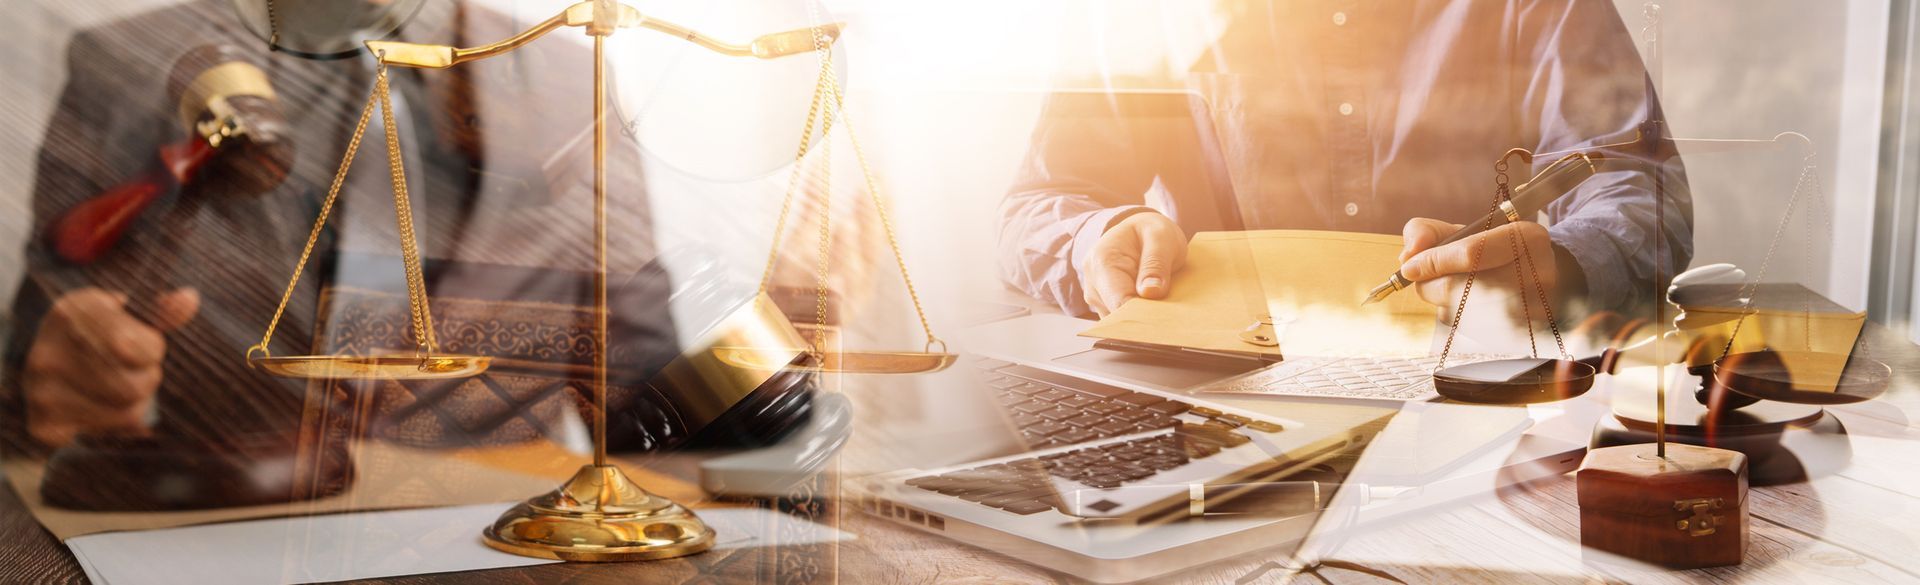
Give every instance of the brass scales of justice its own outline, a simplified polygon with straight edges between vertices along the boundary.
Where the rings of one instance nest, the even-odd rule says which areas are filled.
[[[271,374],[290,378],[418,380],[472,377],[489,369],[491,357],[442,352],[435,337],[389,94],[387,66],[440,69],[508,53],[562,27],[581,27],[593,40],[594,250],[593,460],[557,489],[514,506],[482,532],[487,546],[515,554],[568,561],[632,561],[679,557],[709,550],[715,532],[686,507],[645,490],[607,460],[606,431],[608,328],[606,184],[606,38],[623,28],[644,28],[675,36],[721,55],[771,59],[813,51],[821,58],[821,70],[778,225],[783,227],[816,126],[824,138],[845,98],[832,68],[830,47],[838,39],[841,24],[824,24],[761,36],[744,45],[727,43],[673,23],[646,17],[633,7],[610,0],[586,0],[510,38],[486,46],[470,48],[370,40],[366,45],[379,61],[374,86],[282,298],[260,341],[245,352],[249,364]],[[269,350],[272,336],[331,211],[376,104],[382,116],[415,349],[371,355],[272,356]],[[716,329],[670,364],[662,375],[679,375],[737,399],[781,371],[908,374],[938,371],[951,365],[956,358],[932,332],[909,276],[877,184],[849,124],[844,122],[922,326],[928,340],[923,352],[825,352],[827,259],[831,238],[826,204],[820,205],[820,242],[817,270],[816,327],[810,344],[767,295],[768,279],[763,279],[759,294],[723,318]],[[831,199],[831,190],[823,188],[822,201]]]

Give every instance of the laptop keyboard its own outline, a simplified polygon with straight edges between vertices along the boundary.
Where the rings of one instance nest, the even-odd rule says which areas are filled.
[[[910,486],[974,502],[1022,515],[1063,508],[1048,476],[1070,480],[1094,488],[1113,488],[1146,479],[1160,472],[1174,469],[1251,441],[1247,436],[1214,422],[1198,423],[1178,421],[1174,432],[1127,441],[1094,446],[1048,455],[911,479],[905,482]]]
[[[1396,358],[1392,357],[1291,358],[1264,369],[1200,387],[1197,392],[1276,394],[1395,400],[1422,400],[1435,396],[1431,376],[1439,362],[1438,356]],[[1449,366],[1495,359],[1502,356],[1474,354],[1457,354],[1449,357]]]
[[[1065,452],[910,479],[907,485],[1023,515],[1061,508],[1048,476],[1057,477],[1095,488],[1111,488],[1135,482],[1252,441],[1242,430],[1281,432],[1283,426],[1180,401],[1063,376],[1018,365],[982,372],[1031,448],[1042,449],[1159,430],[1173,431],[1126,441],[1094,445]]]
[[[1218,423],[1229,429],[1245,425],[1263,432],[1277,432],[1282,429],[1276,424],[1223,413],[1181,401],[1067,377],[1036,369],[1016,365],[983,373],[1030,448],[1042,449],[1173,427],[1181,422],[1177,415],[1189,414]]]

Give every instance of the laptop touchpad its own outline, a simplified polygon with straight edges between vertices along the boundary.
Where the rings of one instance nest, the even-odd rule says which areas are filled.
[[[1053,358],[1049,361],[1070,372],[1094,374],[1183,392],[1199,385],[1254,370],[1265,365],[1250,360],[1208,359],[1176,357],[1095,348],[1076,352]]]

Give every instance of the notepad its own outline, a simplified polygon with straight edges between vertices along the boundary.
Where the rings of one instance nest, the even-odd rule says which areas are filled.
[[[1405,290],[1377,304],[1360,306],[1367,292],[1399,267],[1400,236],[1305,230],[1265,230],[1240,232],[1205,232],[1194,235],[1183,267],[1174,275],[1167,297],[1158,300],[1133,299],[1080,335],[1123,342],[1265,356],[1410,356],[1427,354],[1432,346],[1439,311]],[[1241,333],[1270,315],[1275,345],[1260,345],[1243,339]]]

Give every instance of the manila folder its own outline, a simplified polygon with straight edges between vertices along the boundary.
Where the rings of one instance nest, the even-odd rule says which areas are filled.
[[[1270,356],[1410,356],[1430,353],[1438,309],[1419,300],[1412,290],[1401,291],[1376,304],[1360,306],[1367,293],[1398,269],[1402,237],[1389,235],[1303,230],[1266,230],[1237,232],[1202,232],[1192,238],[1186,259],[1163,300],[1132,299],[1080,335],[1141,345],[1178,347],[1210,351]],[[1276,346],[1248,342],[1240,335],[1270,315]]]

